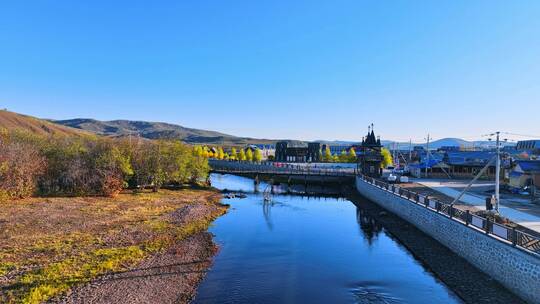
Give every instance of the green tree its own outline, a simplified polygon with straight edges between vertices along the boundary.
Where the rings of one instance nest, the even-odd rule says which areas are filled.
[[[246,154],[246,160],[251,162],[252,160],[253,162],[253,153],[252,149],[248,148],[245,154]]]
[[[381,167],[384,168],[388,167],[389,165],[393,164],[393,159],[391,154],[389,150],[385,148],[382,148],[381,153],[383,157],[383,161],[381,163]]]
[[[256,149],[254,154],[253,156],[253,160],[256,162],[261,162],[262,160],[262,151],[260,149]]]

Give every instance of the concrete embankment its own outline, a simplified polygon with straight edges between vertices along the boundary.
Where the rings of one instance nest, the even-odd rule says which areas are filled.
[[[451,250],[522,298],[532,303],[540,303],[540,258],[535,255],[514,247],[512,245],[489,236],[479,230],[470,227],[398,195],[369,183],[361,178],[356,178],[356,188],[360,194],[407,221]]]

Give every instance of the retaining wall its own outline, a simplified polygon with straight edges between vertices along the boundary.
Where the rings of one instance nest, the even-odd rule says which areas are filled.
[[[527,301],[533,303],[540,303],[540,258],[536,255],[517,248],[492,236],[487,235],[481,231],[449,218],[433,210],[427,208],[412,201],[369,183],[357,176],[356,185],[358,192],[367,198],[409,222],[447,247],[490,276]]]

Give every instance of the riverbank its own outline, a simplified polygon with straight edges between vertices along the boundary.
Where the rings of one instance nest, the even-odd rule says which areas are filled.
[[[206,230],[214,219],[226,212],[227,206],[220,204],[221,194],[214,190],[196,190],[186,189],[177,191],[163,190],[158,193],[122,194],[114,198],[95,197],[73,198],[36,198],[0,203],[0,302],[53,303],[109,303],[113,302],[132,303],[154,303],[189,302],[210,265],[216,249],[211,236]]]
[[[396,238],[417,259],[439,279],[451,289],[466,303],[525,303],[524,301],[487,275],[454,253],[449,249],[404,220],[372,202],[355,192],[350,192],[347,198],[365,211],[370,218],[384,227],[391,236]]]

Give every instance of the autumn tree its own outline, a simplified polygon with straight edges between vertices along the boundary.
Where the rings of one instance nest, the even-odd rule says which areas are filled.
[[[7,131],[3,130],[0,135],[0,200],[7,199],[22,198],[30,196],[35,192],[38,178],[44,171],[46,163],[45,160],[36,147],[24,142],[15,142],[10,139]]]
[[[234,160],[238,159],[237,155],[237,151],[235,147],[232,147],[231,152],[231,154],[230,159]]]
[[[245,149],[240,149],[238,155],[238,159],[241,161],[246,161],[246,154],[244,150]]]
[[[331,162],[332,160],[332,155],[330,149],[328,145],[327,144],[324,152],[323,159],[323,160],[327,162]]]
[[[222,147],[219,147],[217,152],[217,156],[216,158],[221,160],[224,159],[225,154]]]
[[[357,160],[356,152],[354,148],[355,147],[351,147],[349,150],[348,161],[352,163],[355,163]]]
[[[251,162],[252,160],[253,162],[253,152],[251,148],[248,148],[245,154],[246,154],[246,160]]]
[[[385,148],[382,148],[381,153],[383,157],[383,161],[381,163],[381,167],[384,168],[385,168],[393,164],[393,159],[391,154],[389,150]]]
[[[256,162],[261,162],[262,160],[262,151],[260,149],[256,149],[254,154],[253,156],[253,160]]]
[[[341,152],[341,153],[338,157],[339,162],[344,162],[342,163],[348,162],[348,154],[346,150],[344,148]]]

